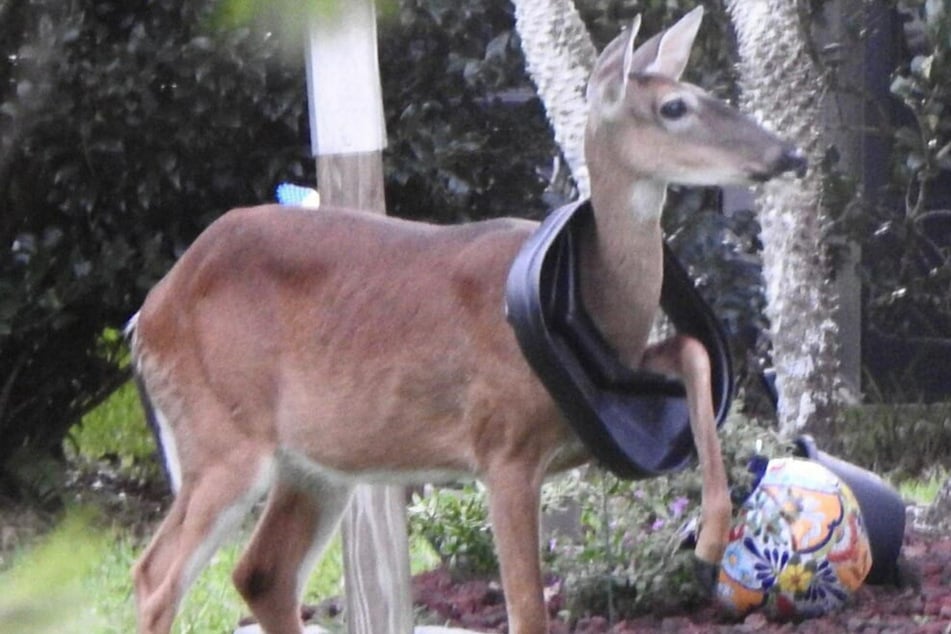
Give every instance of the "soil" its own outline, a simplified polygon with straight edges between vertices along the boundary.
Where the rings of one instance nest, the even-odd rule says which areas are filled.
[[[860,633],[867,634],[951,634],[951,534],[936,535],[909,528],[906,532],[902,553],[907,569],[913,573],[907,587],[865,585],[853,596],[848,604],[836,613],[797,623],[770,622],[761,613],[753,613],[741,621],[729,620],[712,606],[690,612],[674,610],[661,614],[650,614],[612,624],[604,615],[587,615],[568,624],[558,616],[565,601],[554,582],[548,590],[548,603],[551,620],[550,633],[555,634],[638,634],[665,632],[681,634],[773,633],[806,632],[818,634]],[[507,633],[504,599],[497,582],[481,580],[454,582],[447,570],[438,570],[414,577],[415,602],[443,623],[476,631]]]

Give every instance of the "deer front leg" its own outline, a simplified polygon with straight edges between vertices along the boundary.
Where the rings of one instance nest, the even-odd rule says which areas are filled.
[[[701,498],[701,528],[694,552],[697,559],[697,574],[704,587],[712,591],[716,583],[718,568],[728,541],[732,508],[716,425],[711,387],[711,366],[707,350],[697,339],[684,335],[678,335],[649,347],[645,352],[643,364],[645,368],[661,373],[677,375],[683,380],[686,388],[690,425],[698,457],[702,479]]]
[[[524,468],[509,466],[494,470],[485,480],[489,498],[489,512],[500,569],[508,616],[508,633],[513,634],[546,634],[548,630],[546,609],[544,603],[539,550],[539,524],[541,475]]]

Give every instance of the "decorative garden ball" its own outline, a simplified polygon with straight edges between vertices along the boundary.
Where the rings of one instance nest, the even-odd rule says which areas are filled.
[[[840,607],[863,582],[872,564],[870,545],[859,505],[849,487],[827,468],[815,462],[794,458],[780,458],[769,461],[760,480],[739,510],[722,563],[717,589],[717,602],[736,617],[761,608],[773,619],[799,619],[819,616]]]

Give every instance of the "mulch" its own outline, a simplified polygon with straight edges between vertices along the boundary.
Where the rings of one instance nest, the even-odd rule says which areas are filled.
[[[841,610],[823,617],[795,623],[770,622],[762,613],[752,613],[741,621],[730,620],[711,605],[697,610],[669,610],[662,614],[648,614],[611,624],[604,615],[589,614],[568,623],[558,616],[565,599],[555,590],[548,598],[552,634],[641,634],[661,632],[684,634],[774,633],[805,632],[818,634],[849,633],[872,634],[951,634],[951,535],[930,535],[910,527],[906,531],[902,553],[908,569],[914,572],[911,582],[904,587],[864,585]],[[447,570],[436,570],[414,577],[414,594],[417,605],[429,612],[433,618],[449,625],[484,632],[507,633],[503,594],[496,580],[455,581]]]

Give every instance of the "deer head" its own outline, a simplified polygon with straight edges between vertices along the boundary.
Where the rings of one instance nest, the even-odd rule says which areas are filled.
[[[727,185],[766,180],[786,171],[795,170],[801,174],[806,168],[805,158],[794,146],[783,141],[746,116],[694,85],[680,81],[701,22],[704,8],[698,6],[667,30],[654,36],[635,49],[634,43],[640,27],[640,15],[629,28],[612,41],[598,58],[587,91],[590,110],[586,147],[590,162],[609,154],[617,169],[627,170],[630,174],[666,182],[690,185]]]

